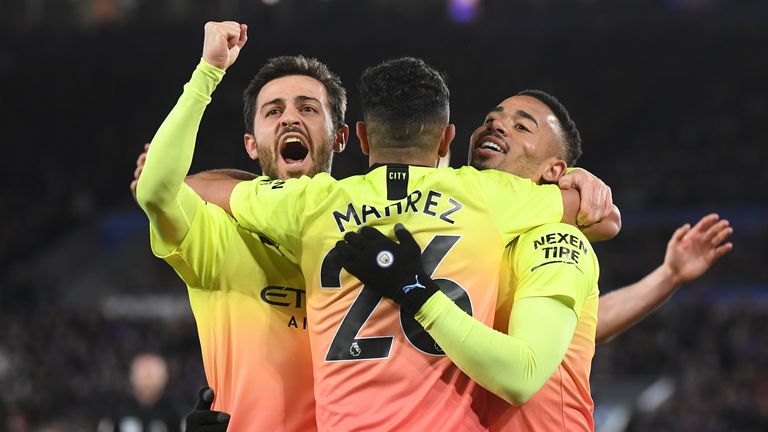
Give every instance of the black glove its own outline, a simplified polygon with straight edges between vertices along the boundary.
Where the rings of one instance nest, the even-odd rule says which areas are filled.
[[[230,415],[226,413],[217,411],[211,411],[211,406],[214,399],[214,391],[208,387],[204,387],[200,389],[197,403],[191,412],[185,417],[186,428],[186,432],[223,432],[227,430],[228,424],[230,419]]]
[[[424,271],[421,256],[421,249],[409,231],[401,224],[395,224],[395,234],[400,243],[396,243],[374,228],[365,226],[358,233],[350,232],[344,236],[344,241],[339,241],[336,245],[339,264],[362,282],[382,295],[392,299],[414,315],[428,299],[439,290],[438,286]]]

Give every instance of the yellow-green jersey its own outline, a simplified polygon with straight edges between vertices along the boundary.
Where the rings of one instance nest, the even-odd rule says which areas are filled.
[[[395,223],[404,223],[422,247],[425,270],[460,307],[486,325],[491,325],[496,304],[499,272],[503,249],[517,236],[541,224],[559,222],[563,216],[562,197],[557,186],[543,186],[497,171],[478,171],[472,168],[440,169],[393,164],[374,167],[366,174],[337,181],[325,174],[292,180],[242,182],[234,189],[230,202],[233,214],[243,227],[258,232],[289,252],[304,274],[307,292],[307,313],[314,370],[318,427],[323,430],[485,430],[485,392],[456,367],[416,320],[401,313],[398,306],[362,285],[338,266],[332,249],[345,233],[368,224],[390,234]]]
[[[183,182],[191,163],[198,126],[211,94],[225,73],[201,60],[179,99],[154,136],[137,188],[137,201],[150,220],[154,252],[168,261],[187,284],[192,306],[198,326],[207,380],[217,393],[213,408],[231,413],[230,430],[302,431],[315,429],[313,406],[311,364],[304,316],[305,307],[302,278],[299,270],[264,240],[242,229],[220,208],[207,204]]]
[[[197,325],[208,384],[215,390],[214,410],[231,413],[230,430],[307,431],[316,430],[309,341],[307,332],[304,281],[298,267],[285,257],[264,238],[243,229],[221,208],[206,203],[184,185],[179,199],[195,202],[196,208],[185,237],[179,246],[166,245],[156,235],[152,235],[153,252],[171,265],[187,285],[191,304]]]
[[[564,224],[552,224],[536,228],[520,236],[506,251],[499,293],[499,299],[494,326],[498,331],[507,332],[510,325],[510,316],[515,314],[516,304],[522,299],[537,297],[552,297],[558,299],[572,308],[577,318],[573,336],[564,357],[554,373],[538,391],[524,404],[517,406],[508,403],[492,394],[489,397],[489,425],[491,431],[594,431],[593,406],[589,384],[591,363],[595,350],[595,335],[597,323],[599,265],[591,244],[577,228]],[[546,322],[536,322],[529,325],[546,326]]]

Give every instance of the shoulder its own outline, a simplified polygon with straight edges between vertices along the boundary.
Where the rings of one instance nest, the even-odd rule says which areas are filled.
[[[568,224],[560,223],[551,223],[534,228],[521,235],[513,245],[512,255],[515,259],[524,261],[532,265],[538,265],[542,263],[557,262],[576,265],[581,269],[585,261],[595,261],[594,252],[591,244],[578,228]]]
[[[599,271],[592,247],[586,238],[577,228],[567,224],[553,223],[532,229],[520,236],[511,247],[509,258],[511,269],[516,276],[517,285],[514,298],[542,296],[550,297],[557,296],[569,300],[567,302],[579,315],[584,299],[593,292],[597,292],[597,282]]]
[[[312,176],[314,177],[303,176],[296,180],[302,181],[313,184],[321,185],[334,184],[339,181],[326,172],[322,172]]]
[[[531,180],[519,177],[516,175],[508,173],[507,172],[495,169],[490,169],[478,170],[472,167],[467,166],[457,170],[463,176],[480,178],[485,179],[493,179],[511,181],[522,181],[526,183],[533,183]]]
[[[480,171],[473,168],[470,170],[462,171],[461,174],[465,179],[474,179],[476,182],[481,183],[484,189],[491,189],[497,192],[514,193],[523,193],[528,194],[534,190],[554,188],[559,190],[556,185],[539,185],[531,179],[522,177],[502,171],[494,169],[488,169]]]
[[[592,248],[589,242],[581,231],[576,227],[572,225],[564,223],[551,223],[538,226],[520,235],[520,243],[538,243],[545,242],[545,244],[557,244],[562,245],[566,244],[577,245],[584,242],[584,247]]]

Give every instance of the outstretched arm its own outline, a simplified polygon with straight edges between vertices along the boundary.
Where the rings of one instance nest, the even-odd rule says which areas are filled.
[[[721,257],[729,252],[733,246],[731,242],[723,243],[734,232],[726,219],[720,220],[718,214],[710,214],[701,219],[692,229],[688,223],[677,229],[668,243],[664,263],[639,281],[631,285],[618,289],[600,297],[596,343],[605,343],[637,323],[661,305],[683,285],[700,277]]]
[[[149,217],[153,231],[166,245],[178,245],[185,236],[196,209],[198,199],[192,190],[184,186],[184,179],[191,164],[197,131],[205,108],[210,101],[212,92],[223,77],[225,69],[235,61],[247,39],[246,26],[233,22],[214,23],[210,22],[205,25],[205,37],[202,60],[195,70],[190,80],[184,87],[184,92],[157,132],[148,151],[144,167],[136,186],[136,195],[138,203]]]

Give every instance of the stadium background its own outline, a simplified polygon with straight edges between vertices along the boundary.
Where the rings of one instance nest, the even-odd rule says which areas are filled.
[[[660,264],[667,239],[676,227],[714,210],[733,223],[735,250],[700,280],[684,288],[656,314],[615,341],[598,348],[592,373],[598,430],[768,430],[768,296],[768,171],[764,169],[768,140],[768,25],[768,4],[755,0],[672,0],[611,2],[600,0],[356,0],[198,0],[0,0],[0,141],[2,145],[0,244],[0,430],[90,430],[113,396],[126,390],[127,364],[136,352],[155,349],[168,359],[172,374],[169,391],[184,412],[190,408],[203,377],[194,324],[181,283],[165,264],[150,257],[145,220],[127,192],[136,157],[171,107],[201,54],[203,22],[231,18],[250,24],[248,47],[217,91],[202,126],[193,170],[232,167],[254,170],[242,150],[241,93],[253,72],[270,56],[299,53],[320,58],[341,76],[349,92],[348,125],[360,118],[355,81],[365,67],[390,57],[419,56],[446,73],[452,93],[452,119],[458,130],[452,165],[465,164],[468,136],[491,106],[522,88],[541,88],[561,98],[583,132],[585,154],[580,163],[608,183],[623,214],[625,228],[616,240],[598,246],[603,293],[636,280]],[[354,138],[345,152],[334,161],[334,175],[344,177],[367,167]]]

